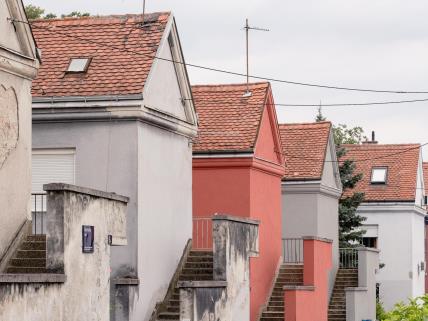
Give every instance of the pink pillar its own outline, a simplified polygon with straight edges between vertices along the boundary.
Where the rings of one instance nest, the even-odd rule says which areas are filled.
[[[285,314],[284,316],[287,321],[327,321],[328,317],[328,273],[332,266],[332,241],[325,239],[314,237],[304,237],[304,267],[303,286],[293,286],[285,287],[284,297],[285,301]]]

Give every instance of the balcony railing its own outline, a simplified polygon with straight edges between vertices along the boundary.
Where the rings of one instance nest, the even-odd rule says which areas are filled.
[[[283,238],[282,240],[283,254],[283,262],[286,263],[293,263],[298,264],[303,263],[303,239],[299,238]]]
[[[38,234],[45,234],[45,227],[46,221],[45,223],[46,205],[46,194],[42,193],[34,193],[31,195],[32,219],[32,233],[37,235]]]
[[[204,251],[208,250],[212,250],[213,246],[212,229],[212,217],[193,217],[193,231],[192,235],[193,241],[192,246],[194,250]]]
[[[354,248],[340,248],[339,251],[339,267],[343,269],[357,269],[358,267],[358,250]]]

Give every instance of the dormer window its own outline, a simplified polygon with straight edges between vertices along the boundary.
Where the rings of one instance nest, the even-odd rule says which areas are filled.
[[[371,177],[371,184],[386,184],[387,178],[388,167],[373,167]]]
[[[89,66],[91,59],[89,58],[71,58],[66,72],[69,73],[85,73],[87,70]]]

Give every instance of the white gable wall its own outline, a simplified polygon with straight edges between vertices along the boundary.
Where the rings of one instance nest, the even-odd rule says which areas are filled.
[[[167,60],[155,59],[144,89],[144,105],[149,108],[153,108],[168,114],[172,115],[180,120],[192,122],[191,116],[186,115],[186,108],[189,108],[191,96],[189,89],[190,89],[186,74],[182,64],[172,62],[170,60],[183,62],[180,45],[176,31],[173,18],[171,18],[165,30],[166,30],[156,55]]]
[[[387,204],[383,203],[369,204],[361,204],[357,212],[368,219],[363,224],[378,225],[378,248],[380,251],[380,263],[386,264],[384,268],[380,269],[376,277],[378,283],[380,283],[380,298],[387,310],[391,309],[395,304],[401,301],[406,301],[408,297],[416,297],[424,294],[424,286],[425,278],[424,273],[418,273],[417,265],[424,261],[424,221],[423,212],[410,203],[395,203]]]

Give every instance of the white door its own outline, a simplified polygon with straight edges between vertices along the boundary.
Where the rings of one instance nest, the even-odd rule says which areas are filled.
[[[33,226],[33,234],[44,234],[45,228],[44,217],[44,213],[46,210],[46,198],[44,194],[43,187],[44,184],[53,183],[60,183],[75,184],[75,149],[37,149],[32,151],[32,193],[31,202]]]

